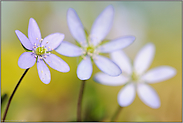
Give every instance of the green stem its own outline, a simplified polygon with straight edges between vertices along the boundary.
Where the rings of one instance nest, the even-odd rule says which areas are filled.
[[[3,119],[3,123],[5,121],[8,110],[12,99],[20,83],[24,77],[27,72],[28,72],[29,68],[27,69],[26,69],[19,81],[16,86],[9,99],[5,112]]]
[[[82,100],[84,89],[85,84],[86,80],[83,80],[81,84],[81,87],[79,95],[78,102],[77,115],[77,121],[80,122],[81,122],[81,110]]]
[[[124,108],[118,105],[118,107],[116,111],[111,120],[111,122],[117,121],[116,120],[118,117],[120,113],[120,111]]]

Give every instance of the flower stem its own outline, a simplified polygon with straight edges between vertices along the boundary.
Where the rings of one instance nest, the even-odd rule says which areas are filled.
[[[117,119],[119,115],[121,110],[122,110],[123,107],[122,107],[118,105],[118,107],[116,111],[111,120],[111,122],[117,121],[115,120]]]
[[[81,84],[81,87],[79,95],[78,102],[77,115],[77,121],[80,122],[81,122],[81,110],[82,100],[84,89],[85,84],[86,80],[83,80]]]
[[[29,68],[27,69],[26,69],[19,81],[16,86],[9,99],[5,112],[3,119],[3,123],[5,121],[8,110],[12,99],[20,83],[24,77],[27,72],[28,72]]]

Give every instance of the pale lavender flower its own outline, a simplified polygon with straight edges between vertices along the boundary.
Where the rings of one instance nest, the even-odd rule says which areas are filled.
[[[64,38],[64,34],[58,33],[51,34],[46,37],[43,40],[41,37],[41,33],[39,28],[36,22],[33,18],[30,18],[29,23],[28,31],[28,35],[29,39],[21,32],[18,30],[15,31],[16,34],[23,46],[27,51],[28,52],[24,52],[20,57],[18,61],[18,64],[20,68],[26,69],[32,67],[37,61],[37,65],[38,73],[40,78],[43,83],[47,84],[50,82],[51,78],[50,72],[48,68],[45,63],[46,63],[51,67],[56,70],[62,72],[68,72],[70,69],[67,63],[57,56],[53,54],[51,54],[51,51],[58,47],[61,43]]]
[[[114,8],[110,5],[104,9],[102,13],[98,16],[93,25],[89,36],[86,35],[85,32],[84,28],[77,14],[74,9],[70,8],[68,11],[67,16],[67,20],[70,31],[72,35],[80,45],[80,47],[77,46],[68,42],[65,41],[55,50],[59,53],[66,56],[73,57],[82,56],[83,59],[78,66],[77,70],[77,74],[78,78],[82,80],[86,80],[90,78],[92,74],[93,69],[92,64],[92,60],[96,64],[99,69],[105,73],[111,76],[117,76],[121,74],[121,70],[114,62],[107,58],[100,55],[98,54],[101,53],[110,53],[110,52],[124,48],[131,44],[135,39],[135,37],[133,36],[120,37],[120,38],[113,40],[105,44],[101,45],[102,39],[103,41],[105,37],[109,32],[111,28],[114,16]]]
[[[173,68],[169,66],[160,66],[150,70],[146,72],[152,61],[154,56],[155,48],[153,44],[149,43],[143,47],[138,53],[134,61],[133,67],[131,64],[130,60],[123,51],[116,51],[111,53],[111,57],[115,63],[117,63],[123,71],[123,72],[120,76],[114,77],[108,76],[107,74],[101,73],[97,73],[94,78],[95,81],[101,84],[112,86],[117,86],[125,84],[125,85],[120,91],[118,95],[118,102],[120,106],[124,107],[130,105],[133,101],[135,99],[136,91],[140,99],[147,105],[152,108],[159,108],[160,106],[160,100],[155,90],[148,85],[148,84],[160,82],[171,78],[176,74],[176,70]]]

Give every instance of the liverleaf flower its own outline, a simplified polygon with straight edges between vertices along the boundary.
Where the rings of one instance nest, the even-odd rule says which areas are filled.
[[[27,69],[31,67],[37,62],[37,67],[38,73],[40,78],[43,83],[47,84],[50,82],[51,78],[50,72],[48,68],[45,63],[46,63],[51,67],[56,70],[62,72],[68,72],[70,69],[67,63],[57,56],[51,53],[51,51],[52,51],[60,45],[64,38],[64,34],[58,33],[51,34],[46,37],[43,40],[41,37],[41,33],[39,28],[36,22],[33,18],[30,18],[29,22],[28,31],[28,38],[21,32],[18,30],[15,31],[15,32],[21,43],[26,50],[28,52],[24,52],[20,57],[18,61],[18,63],[19,67],[23,69]]]
[[[147,105],[152,108],[159,108],[160,106],[160,100],[155,90],[151,87],[148,84],[160,82],[171,78],[176,74],[176,70],[172,67],[168,66],[160,66],[150,70],[146,72],[146,71],[150,65],[153,59],[155,50],[155,46],[151,43],[149,43],[143,47],[138,53],[134,60],[133,67],[131,64],[130,60],[126,55],[125,53],[121,51],[117,51],[113,52],[110,54],[113,61],[118,64],[123,71],[123,72],[120,76],[114,77],[109,76],[106,74],[101,72],[96,74],[94,77],[95,81],[101,84],[112,86],[117,86],[125,84],[125,85],[120,91],[118,95],[118,102],[121,107],[124,107],[130,105],[133,101],[135,99],[136,91],[140,99]]]
[[[77,70],[77,75],[80,80],[86,80],[90,78],[92,74],[93,69],[92,62],[93,61],[101,71],[111,76],[117,76],[121,74],[122,72],[120,68],[111,60],[107,58],[100,55],[98,54],[101,53],[110,53],[110,52],[124,48],[130,45],[135,40],[135,36],[129,36],[121,37],[104,44],[101,44],[105,37],[109,32],[111,28],[114,16],[114,10],[113,6],[109,5],[109,6],[105,8],[95,21],[92,27],[90,35],[87,35],[81,22],[75,10],[71,8],[68,10],[67,15],[67,20],[70,31],[72,35],[80,45],[80,47],[68,42],[65,41],[55,50],[59,53],[66,56],[73,57],[81,56],[82,60],[79,64]]]

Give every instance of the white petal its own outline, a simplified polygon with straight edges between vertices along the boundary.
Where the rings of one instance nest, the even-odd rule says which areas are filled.
[[[33,53],[31,52],[23,52],[25,53],[21,54],[20,58],[19,56],[18,64],[20,68],[25,69],[32,67],[34,65],[36,61],[36,59]]]
[[[124,74],[124,72],[128,74],[126,75],[131,75],[132,71],[132,67],[131,62],[129,58],[127,56],[123,51],[119,50],[120,51],[117,51],[110,53],[111,59],[120,67],[123,72]]]
[[[140,99],[147,105],[152,108],[159,108],[160,106],[160,101],[158,96],[155,90],[148,85],[144,84],[138,84],[137,87],[137,92]]]
[[[47,64],[54,69],[57,70],[61,72],[69,72],[70,70],[70,68],[66,62],[59,57],[53,54],[48,55],[45,59],[44,57],[44,59]]]
[[[15,30],[15,32],[17,36],[22,44],[26,49],[31,50],[33,49],[33,46],[29,40],[23,33],[18,30]]]
[[[77,71],[77,75],[80,80],[86,80],[90,78],[92,74],[93,69],[92,66],[91,60],[89,56],[86,56],[85,59],[82,60],[78,66]]]
[[[40,42],[39,42],[41,39],[41,33],[38,25],[34,19],[32,18],[30,18],[29,21],[28,32],[28,36],[30,41],[33,45],[36,44],[40,44]]]
[[[49,84],[51,79],[51,75],[49,70],[47,66],[46,65],[43,60],[38,60],[37,63],[37,68],[39,76],[42,82],[46,84]]]
[[[174,75],[175,77],[176,71],[173,67],[167,66],[160,66],[162,67],[158,67],[150,70],[145,74],[142,76],[142,80],[143,80],[148,83],[155,83],[159,82],[172,78]]]
[[[141,75],[147,70],[151,63],[154,57],[155,47],[152,43],[149,43],[145,45],[138,53],[134,61],[134,68],[137,74],[138,73],[140,75]]]
[[[134,42],[135,38],[134,36],[126,36],[124,37],[123,37],[116,39],[104,44],[105,45],[101,45],[101,46],[97,48],[101,53],[108,53],[122,49],[128,46]]]
[[[79,56],[83,54],[83,52],[81,48],[69,42],[65,41],[64,40],[61,44],[55,51],[61,54],[62,55],[71,57],[75,57]]]
[[[95,59],[94,57],[94,61],[98,68],[103,72],[111,76],[119,76],[122,72],[118,65],[111,60],[105,57],[98,55],[97,55]]]
[[[91,41],[94,45],[95,46],[102,41],[109,32],[111,28],[114,16],[114,9],[112,5],[108,5],[110,6],[107,6],[97,18],[94,23],[91,30],[91,36],[90,34]]]
[[[85,43],[86,41],[86,39],[84,29],[82,24],[75,10],[71,8],[69,8],[67,14],[67,20],[70,31],[73,37],[80,43]]]
[[[131,104],[135,98],[136,94],[135,89],[135,87],[133,83],[129,83],[131,84],[128,84],[122,88],[118,94],[118,102],[121,107],[125,107]]]
[[[129,78],[123,75],[118,75],[120,76],[114,77],[110,76],[104,73],[100,72],[100,73],[95,74],[94,79],[96,82],[102,84],[112,86],[116,86],[125,84],[129,79]]]
[[[42,42],[41,45],[46,47],[48,51],[52,51],[53,50],[59,46],[63,40],[65,36],[64,34],[60,33],[55,33],[51,34],[45,37]]]

